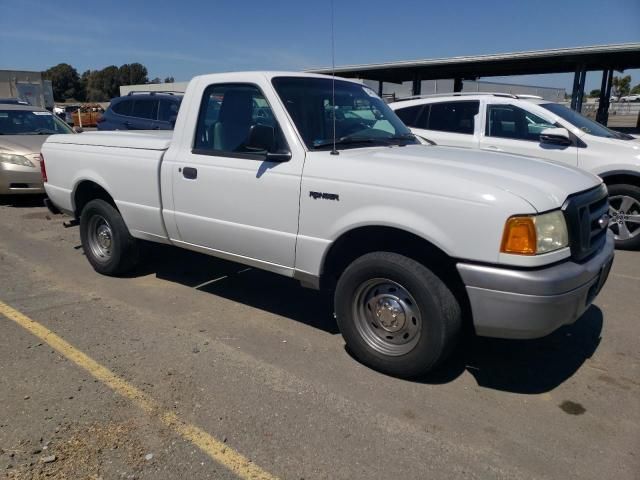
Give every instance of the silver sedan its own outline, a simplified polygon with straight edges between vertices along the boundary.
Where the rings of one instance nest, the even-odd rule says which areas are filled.
[[[44,193],[43,183],[40,168],[40,151],[42,145],[49,135],[73,133],[72,129],[61,120],[42,108],[24,105],[1,104],[0,109],[0,194],[21,194]]]

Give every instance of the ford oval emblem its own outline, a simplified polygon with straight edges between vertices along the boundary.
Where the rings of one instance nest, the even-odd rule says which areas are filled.
[[[609,222],[610,218],[608,214],[603,214],[598,220],[598,224],[601,229],[606,228]]]

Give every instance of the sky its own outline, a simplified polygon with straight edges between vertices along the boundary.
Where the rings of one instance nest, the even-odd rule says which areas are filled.
[[[72,64],[79,72],[138,61],[148,67],[149,78],[172,76],[178,81],[185,81],[198,74],[242,70],[297,70],[331,65],[331,0],[306,1],[274,0],[187,0],[177,1],[101,0],[0,0],[0,69],[43,70],[62,62]],[[422,1],[335,0],[335,60],[338,65],[435,58],[617,43],[640,42],[640,0],[578,0],[551,1],[497,0]],[[499,78],[505,82],[571,88],[572,74]],[[587,90],[600,87],[601,75],[594,72],[587,76]],[[633,75],[632,86],[640,82],[640,70],[625,72]]]

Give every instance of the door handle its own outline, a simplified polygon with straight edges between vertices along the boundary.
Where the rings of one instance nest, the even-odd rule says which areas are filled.
[[[486,147],[489,150],[498,151],[502,151],[502,149],[496,146],[490,145]]]
[[[185,167],[182,169],[182,173],[185,179],[196,179],[197,177],[198,172],[196,168],[190,167]]]

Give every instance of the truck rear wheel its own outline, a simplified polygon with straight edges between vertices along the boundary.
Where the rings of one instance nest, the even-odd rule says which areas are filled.
[[[454,344],[461,327],[461,308],[451,290],[425,266],[405,256],[388,252],[373,252],[358,258],[346,268],[337,283],[335,297],[335,308],[338,325],[348,347],[361,362],[381,372],[400,377],[414,377],[426,374],[444,360]]]
[[[105,275],[116,276],[127,272],[135,267],[139,259],[139,250],[137,242],[130,234],[119,211],[105,200],[97,199],[88,202],[81,212],[80,223],[80,232],[83,249],[88,260],[96,271]]]
[[[615,239],[615,245],[617,249],[636,250],[640,249],[640,187],[634,185],[622,184],[615,184],[608,186],[610,207],[609,212],[610,219],[609,224],[609,228],[613,231]]]

